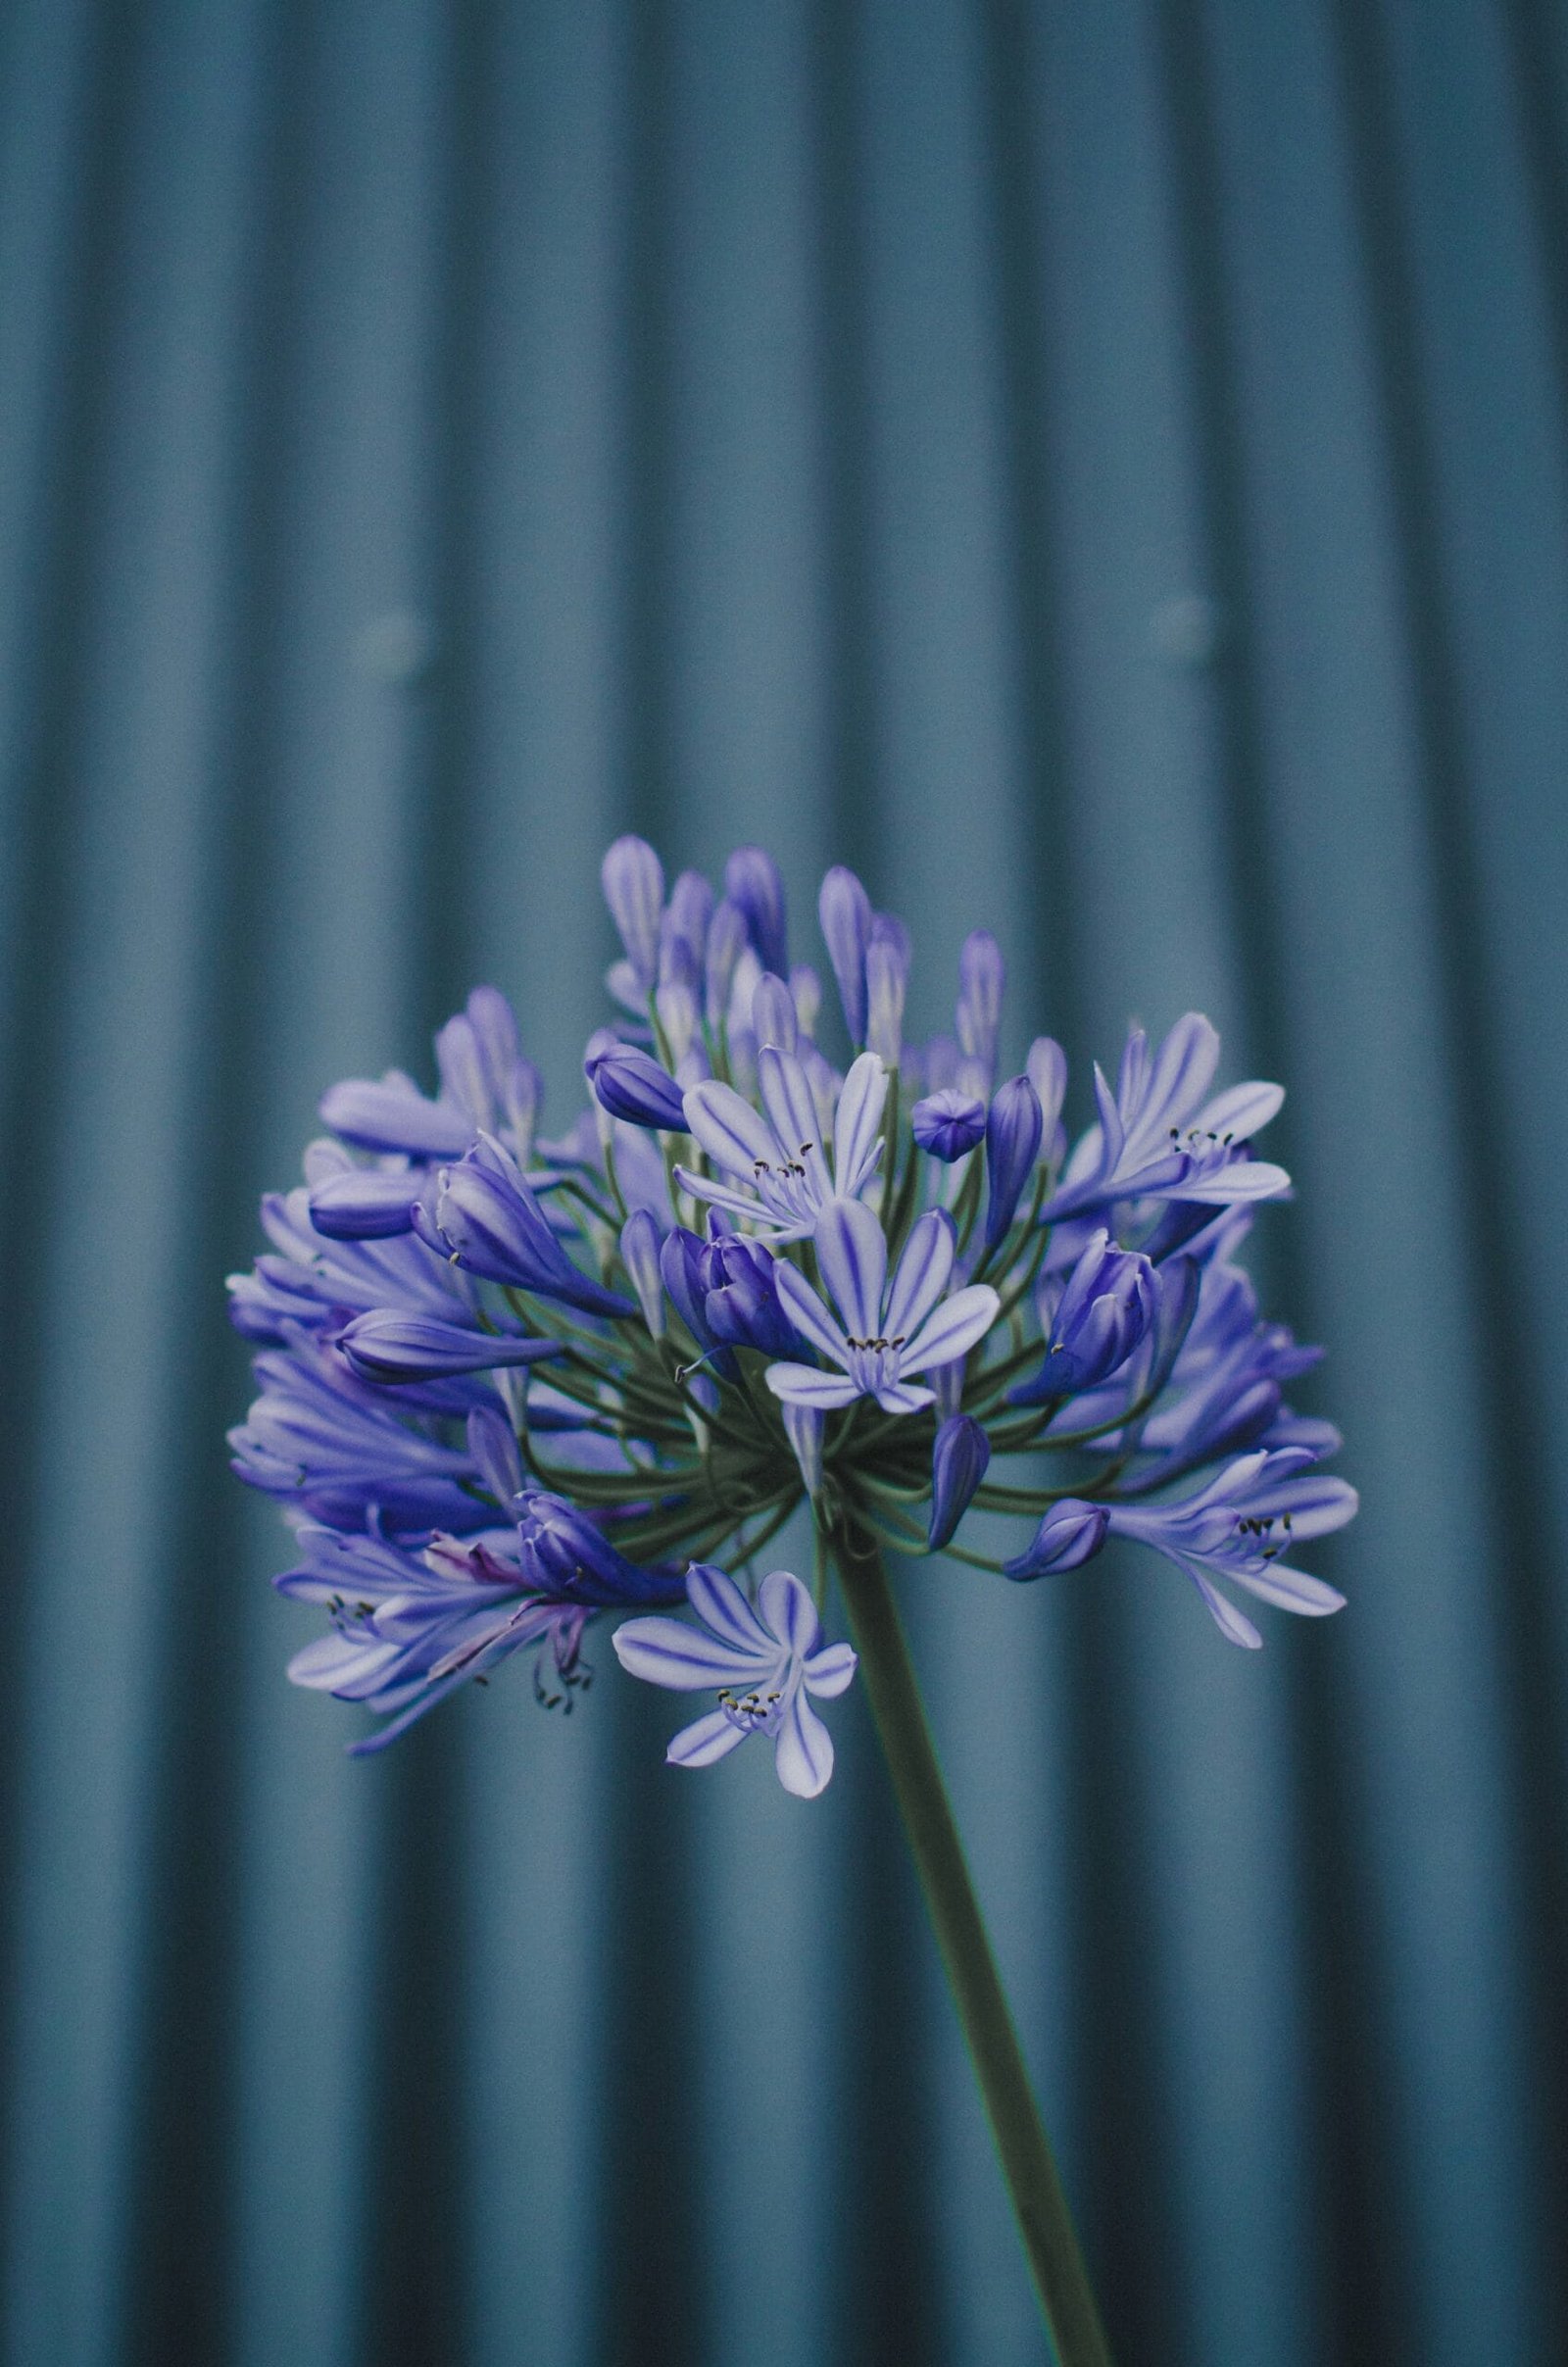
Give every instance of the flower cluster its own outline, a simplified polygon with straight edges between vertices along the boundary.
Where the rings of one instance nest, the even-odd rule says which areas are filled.
[[[1285,1193],[1290,1179],[1251,1147],[1283,1097],[1267,1083],[1214,1090],[1220,1044],[1207,1019],[1189,1013],[1157,1046],[1132,1031],[1114,1083],[1094,1069],[1095,1120],[1070,1148],[1062,1122],[1067,1061],[1052,1038],[1037,1038],[1017,1075],[998,1076],[1004,964],[987,931],[963,946],[953,1033],[904,1041],[910,939],[843,867],[823,880],[818,912],[848,1046],[838,1066],[818,972],[789,963],[783,883],[761,849],[730,857],[720,897],[694,871],[667,885],[654,850],[624,837],[606,855],[603,886],[625,952],[608,978],[623,1016],[587,1045],[588,1106],[559,1139],[539,1136],[540,1084],[504,998],[482,987],[437,1036],[435,1097],[399,1072],[332,1087],[298,1188],[262,1205],[270,1250],[230,1285],[233,1321],[258,1347],[259,1398],[231,1439],[240,1475],[283,1501],[301,1557],[278,1587],[326,1607],[331,1627],[291,1663],[294,1680],[365,1703],[387,1721],[353,1749],[378,1749],[453,1689],[528,1649],[540,1699],[566,1703],[587,1680],[583,1631],[600,1614],[636,1611],[612,1637],[625,1670],[716,1702],[669,1746],[675,1763],[705,1766],[763,1731],[787,1789],[811,1797],[829,1780],[833,1746],[808,1700],[841,1694],[857,1667],[849,1645],[824,1643],[819,1615],[830,1549],[872,1537],[906,1553],[944,1551],[1021,1582],[1079,1567],[1115,1535],[1140,1540],[1184,1571],[1227,1640],[1261,1643],[1234,1591],[1290,1611],[1322,1615],[1343,1599],[1290,1556],[1353,1514],[1354,1491],[1315,1468],[1338,1436],[1288,1406],[1284,1390],[1317,1356],[1262,1317],[1239,1256],[1256,1203]],[[813,1586],[783,1569],[741,1583],[803,1502],[818,1540]],[[971,1507],[1028,1522],[1005,1559],[954,1542]]]

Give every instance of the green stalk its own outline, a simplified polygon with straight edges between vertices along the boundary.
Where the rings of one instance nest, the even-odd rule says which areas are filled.
[[[1063,2189],[1058,2176],[973,1888],[881,1553],[870,1537],[851,1530],[830,1541],[876,1726],[985,2106],[1043,2312],[1061,2367],[1111,2367],[1109,2351]]]

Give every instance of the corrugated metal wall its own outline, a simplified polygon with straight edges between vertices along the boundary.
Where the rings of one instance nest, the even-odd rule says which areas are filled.
[[[3,1727],[6,2357],[24,2367],[232,2361],[247,2367],[1008,2367],[1045,2349],[862,1713],[844,1704],[839,1780],[807,1811],[744,1763],[698,1782],[660,1769],[667,1705],[608,1670],[569,1725],[500,1683],[372,1764],[344,1762],[345,1715],[281,1681],[297,1619],[267,1588],[281,1533],[226,1473],[220,1434],[247,1395],[219,1282],[251,1255],[256,1193],[289,1178],[326,1080],[425,1056],[427,1034],[476,976],[510,991],[564,1108],[610,947],[594,888],[601,845],[629,823],[684,863],[759,836],[780,851],[802,919],[824,863],[850,859],[917,928],[919,1015],[935,1018],[963,931],[989,920],[1013,955],[1012,1022],[1106,1058],[1128,1018],[1208,1009],[1242,1072],[1283,1075],[1298,1203],[1264,1226],[1272,1298],[1333,1351],[1316,1402],[1344,1424],[1364,1515],[1322,1565],[1353,1598],[1328,1629],[1275,1622],[1262,1660],[1227,1653],[1177,1583],[1141,1563],[1025,1591],[928,1568],[907,1593],[961,1816],[1127,2367],[1519,2367],[1562,2357],[1568,1613],[1563,1409],[1568,688],[1568,20],[1545,0],[642,0],[482,6],[475,0],[12,0],[0,17],[0,930],[4,961],[4,1545],[13,1688]]]

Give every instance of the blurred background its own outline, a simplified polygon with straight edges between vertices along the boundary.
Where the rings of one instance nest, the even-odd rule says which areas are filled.
[[[356,1715],[283,1682],[312,1619],[270,1593],[285,1535],[227,1472],[222,1434],[249,1397],[220,1279],[254,1254],[258,1192],[291,1182],[324,1084],[399,1061],[430,1082],[429,1033],[477,978],[513,994],[564,1121],[612,946],[596,866],[623,827],[707,869],[753,837],[782,858],[804,959],[821,868],[845,859],[916,929],[915,1031],[943,1023],[963,933],[992,924],[1010,953],[1008,1048],[1047,1027],[1068,1045],[1081,1122],[1090,1060],[1198,1006],[1226,1031],[1226,1077],[1280,1076],[1298,1202],[1262,1218],[1254,1265],[1272,1307],[1332,1352],[1302,1402],[1342,1423],[1363,1516],[1311,1561],[1352,1599],[1327,1626],[1272,1619],[1263,1655],[1228,1651],[1175,1573],[1147,1557],[1020,1590],[938,1563],[907,1573],[906,1600],[965,1832],[1124,2367],[1527,2367],[1566,2356],[1568,1612],[1563,1408],[1568,691],[1568,18],[1546,0],[10,0],[0,17],[0,971],[4,995],[4,1596],[14,1680],[1,1734],[4,2356],[22,2367],[1013,2367],[1047,2350],[859,1699],[838,1708],[839,1777],[806,1808],[751,1753],[701,1780],[660,1764],[679,1707],[612,1667],[569,1722],[536,1707],[523,1671],[452,1704],[383,1761],[344,1761]]]

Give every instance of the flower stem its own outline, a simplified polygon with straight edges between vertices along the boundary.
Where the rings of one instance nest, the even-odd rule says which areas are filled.
[[[871,1707],[1045,2317],[1062,2367],[1111,2367],[1110,2355],[1067,2201],[1060,2182],[964,1857],[881,1551],[863,1531],[837,1532],[830,1542]]]

